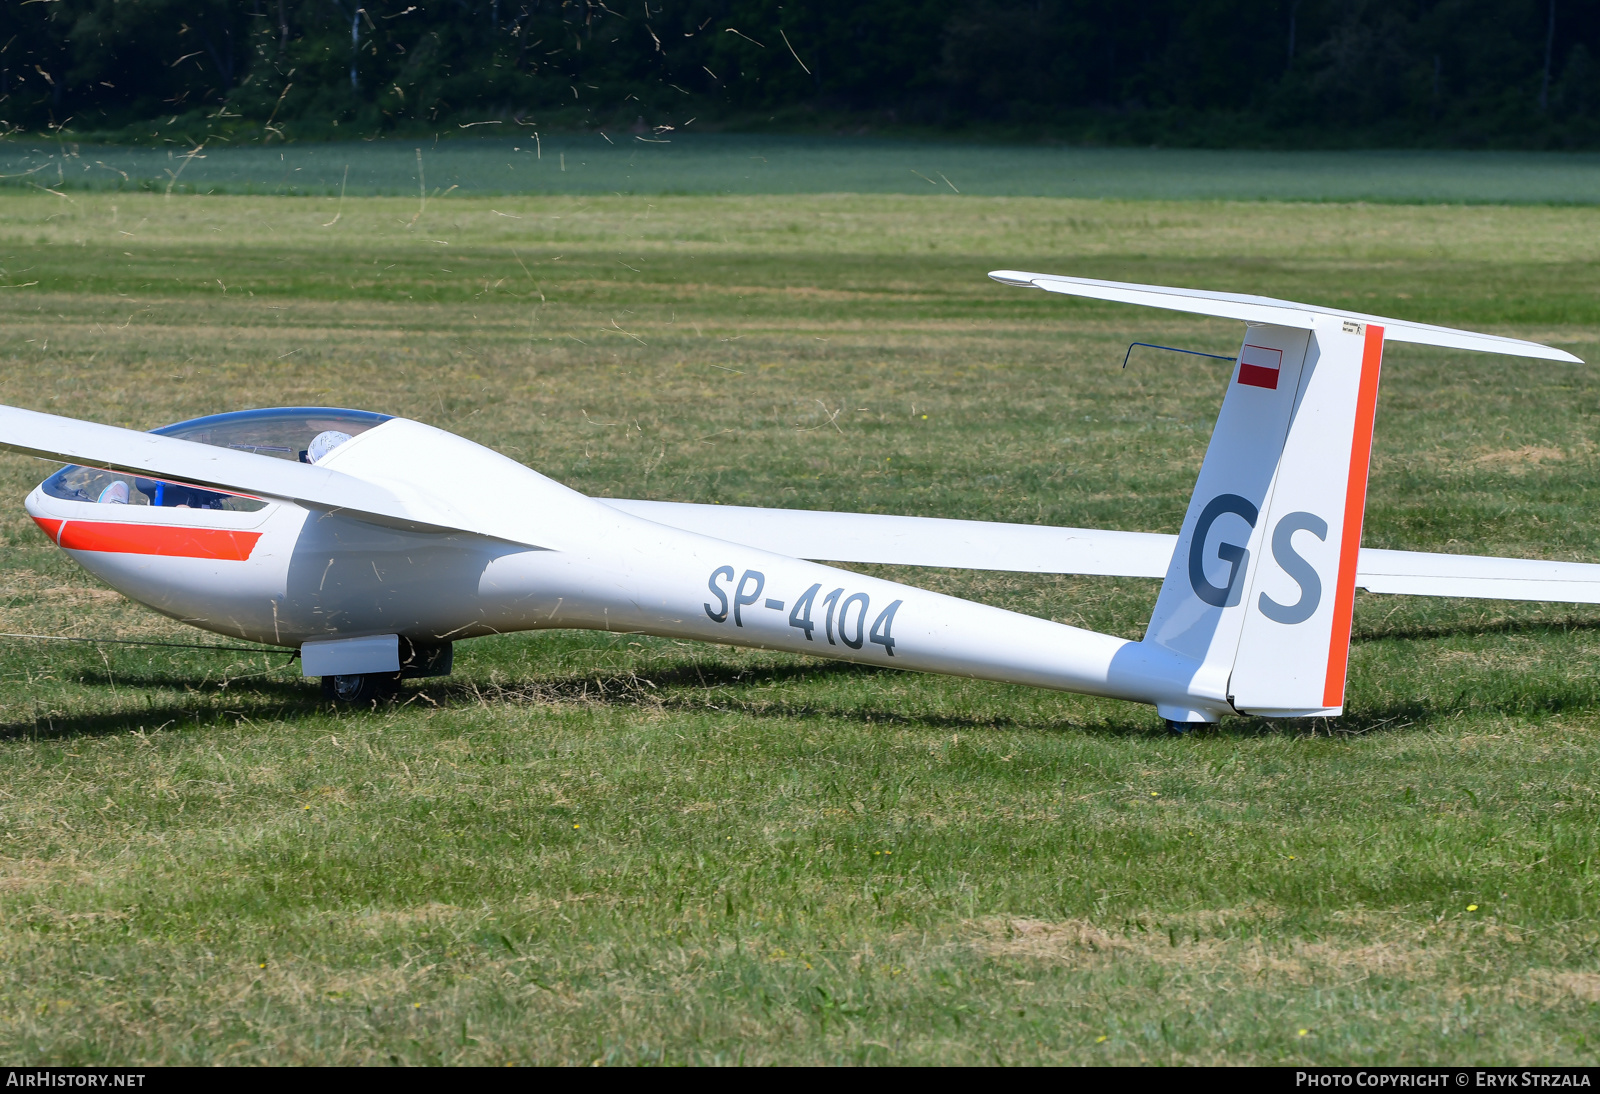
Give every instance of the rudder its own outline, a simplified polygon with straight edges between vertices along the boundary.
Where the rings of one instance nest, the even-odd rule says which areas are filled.
[[[1384,334],[1381,326],[1334,317],[1320,322],[1311,337],[1317,350],[1303,380],[1300,404],[1284,446],[1267,521],[1272,530],[1271,552],[1256,569],[1247,598],[1252,608],[1246,614],[1230,684],[1230,698],[1235,710],[1263,716],[1335,715],[1341,713],[1344,700],[1357,567],[1364,516]]]
[[[1332,714],[1341,706],[1383,331],[1378,326],[1318,315],[1309,330],[1256,323],[1249,326],[1145,640],[1181,654],[1196,665],[1188,692],[1198,700],[1193,708],[1161,708],[1162,715],[1175,721],[1212,722],[1227,710],[1268,715]]]

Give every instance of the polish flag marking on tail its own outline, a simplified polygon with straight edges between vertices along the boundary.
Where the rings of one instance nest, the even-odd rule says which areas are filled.
[[[1239,360],[1238,383],[1276,391],[1282,364],[1282,350],[1246,344],[1242,348]]]

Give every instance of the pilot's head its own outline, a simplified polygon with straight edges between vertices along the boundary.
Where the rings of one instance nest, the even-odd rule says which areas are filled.
[[[335,430],[327,430],[316,435],[309,444],[305,454],[306,463],[317,464],[338,446],[352,439],[350,434]]]

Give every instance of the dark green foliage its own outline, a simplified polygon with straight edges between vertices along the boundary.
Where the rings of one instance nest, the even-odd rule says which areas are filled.
[[[825,128],[843,124],[1006,132],[1132,143],[1329,145],[1352,143],[1572,147],[1600,142],[1600,16],[1594,8],[1541,0],[1348,3],[1337,0],[1214,0],[1113,5],[1100,0],[898,0],[869,5],[822,2],[782,5],[769,0],[641,0],[614,8],[598,0],[373,0],[362,8],[353,0],[57,0],[0,7],[0,117],[13,127],[107,133],[141,139],[174,134],[221,134],[233,139],[435,130],[488,121],[558,128],[606,126],[665,131],[688,124]]]

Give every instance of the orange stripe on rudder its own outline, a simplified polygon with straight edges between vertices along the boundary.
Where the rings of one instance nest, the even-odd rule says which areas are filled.
[[[1366,327],[1352,441],[1336,590],[1323,702],[1325,707],[1343,706],[1353,611],[1353,601],[1362,531],[1384,336],[1382,327],[1370,323]]]
[[[59,541],[63,548],[74,550],[242,561],[249,558],[262,533],[148,524],[73,521],[66,524]]]

